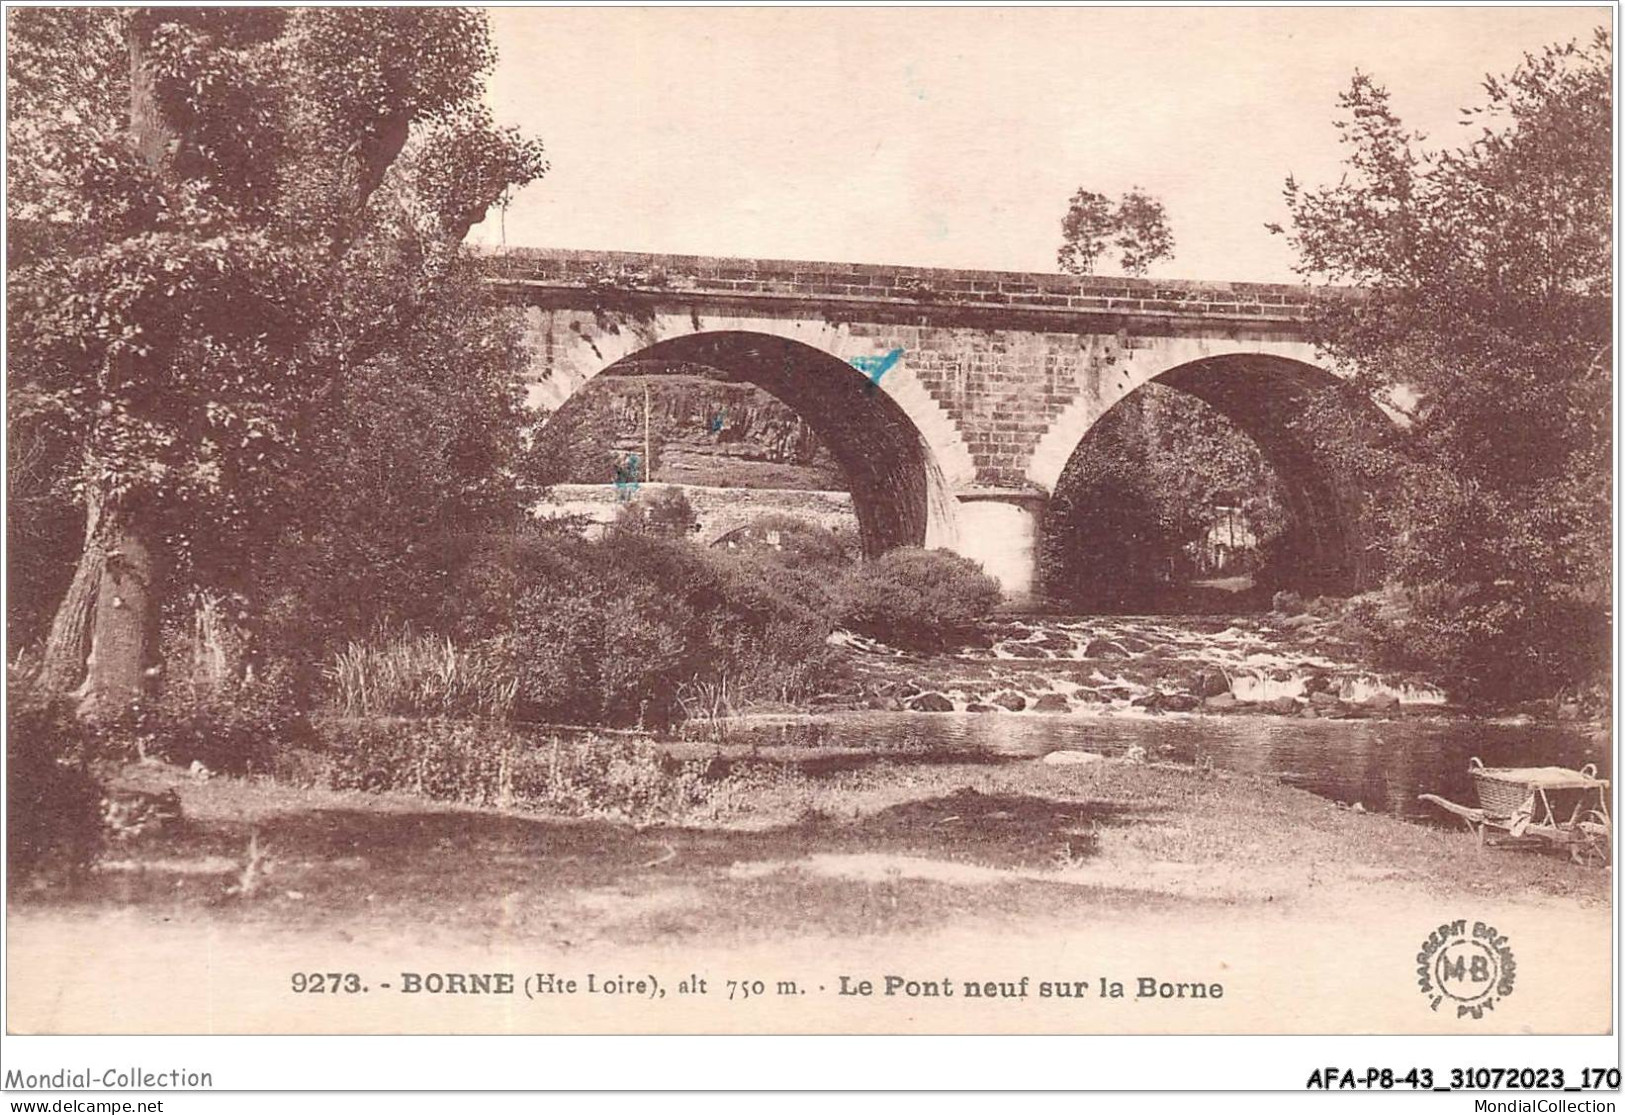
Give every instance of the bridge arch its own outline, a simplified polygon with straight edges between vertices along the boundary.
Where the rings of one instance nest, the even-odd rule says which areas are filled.
[[[1233,351],[1194,354],[1193,358],[1157,369],[1146,360],[1137,368],[1132,361],[1097,394],[1083,398],[1045,436],[1035,452],[1029,477],[1053,496],[1082,475],[1090,436],[1114,408],[1150,383],[1178,390],[1207,404],[1247,435],[1280,481],[1290,525],[1280,563],[1289,576],[1282,584],[1305,592],[1347,594],[1364,586],[1370,573],[1358,524],[1358,494],[1346,479],[1336,475],[1298,421],[1321,398],[1337,390],[1339,378],[1302,358],[1302,352]],[[1053,515],[1044,521],[1040,552],[1053,548],[1060,532],[1088,528]],[[1359,419],[1374,430],[1386,420],[1380,410],[1368,404],[1360,408]]]
[[[728,381],[754,384],[780,400],[801,417],[827,446],[847,479],[864,555],[874,556],[900,546],[951,545],[954,539],[954,498],[937,453],[916,419],[924,393],[911,397],[905,377],[890,366],[876,379],[847,360],[806,341],[750,328],[682,328],[663,336],[657,322],[646,321],[580,338],[602,365],[584,368],[578,358],[568,374],[533,385],[532,400],[557,403],[541,434],[554,422],[569,422],[570,402],[585,384],[601,376],[660,374],[660,370],[702,364]],[[946,417],[925,412],[925,425],[952,428]],[[700,325],[684,316],[683,326]]]

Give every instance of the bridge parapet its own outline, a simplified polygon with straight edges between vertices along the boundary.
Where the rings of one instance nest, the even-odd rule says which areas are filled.
[[[598,295],[613,292],[653,297],[679,295],[759,301],[793,300],[829,305],[859,303],[867,306],[924,307],[1087,317],[1117,315],[1232,321],[1267,330],[1272,325],[1300,329],[1317,296],[1305,285],[1126,278],[828,262],[747,259],[623,252],[525,248],[507,250],[487,256],[488,275],[501,285]]]

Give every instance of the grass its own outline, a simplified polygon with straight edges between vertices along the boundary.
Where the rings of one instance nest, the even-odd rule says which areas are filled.
[[[118,783],[151,792],[175,787],[183,798],[186,820],[120,847],[81,885],[17,893],[18,906],[84,911],[128,906],[157,916],[361,935],[371,930],[463,939],[518,933],[556,942],[751,941],[797,934],[868,935],[963,923],[1006,925],[1053,917],[1068,922],[1298,903],[1412,903],[1433,910],[1441,899],[1550,895],[1605,908],[1611,875],[1538,853],[1478,849],[1469,835],[1343,810],[1308,793],[1261,779],[1193,768],[1108,762],[1063,768],[1015,758],[925,763],[862,755],[823,761],[718,760],[708,775],[713,789],[684,817],[649,825],[439,805],[406,795],[295,789],[266,780],[220,778],[194,783],[172,768],[140,764],[123,769]]]

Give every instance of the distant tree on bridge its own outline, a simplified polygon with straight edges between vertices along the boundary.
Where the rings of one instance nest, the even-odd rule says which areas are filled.
[[[83,525],[78,559],[45,643],[42,679],[57,691],[78,689],[85,707],[116,710],[151,687],[162,604],[188,580],[234,581],[242,556],[270,534],[312,419],[340,401],[347,374],[394,344],[412,324],[415,298],[430,297],[463,234],[509,186],[534,178],[543,167],[537,145],[493,126],[480,94],[494,55],[483,15],[455,9],[317,8],[21,9],[8,12],[9,390],[23,420],[49,430],[62,451],[50,479],[79,502]],[[387,207],[380,187],[393,175],[402,188]]]
[[[1063,272],[1075,274],[1093,274],[1097,265],[1111,249],[1115,249],[1122,272],[1132,276],[1143,276],[1152,263],[1172,257],[1174,242],[1163,203],[1137,186],[1127,191],[1115,206],[1105,195],[1082,188],[1073,195],[1062,223],[1062,243],[1056,261]]]
[[[1115,224],[1111,202],[1105,195],[1081,188],[1073,195],[1062,224],[1063,241],[1057,256],[1058,267],[1064,272],[1074,274],[1093,274],[1097,263],[1107,249]]]
[[[1136,186],[1123,195],[1116,212],[1113,244],[1118,250],[1120,265],[1126,275],[1143,276],[1152,263],[1172,257],[1174,242],[1163,203]]]
[[[1347,171],[1337,184],[1315,188],[1288,178],[1284,195],[1291,222],[1274,228],[1296,248],[1305,278],[1359,287],[1361,299],[1330,299],[1318,325],[1327,348],[1372,398],[1402,401],[1413,417],[1396,452],[1356,452],[1348,463],[1381,481],[1392,572],[1416,595],[1415,646],[1451,660],[1472,683],[1506,696],[1567,683],[1606,663],[1606,606],[1611,568],[1610,481],[1612,166],[1611,39],[1600,29],[1589,43],[1553,46],[1531,55],[1510,75],[1485,79],[1485,103],[1462,114],[1473,137],[1456,149],[1426,150],[1393,110],[1384,87],[1358,73],[1339,102]]]

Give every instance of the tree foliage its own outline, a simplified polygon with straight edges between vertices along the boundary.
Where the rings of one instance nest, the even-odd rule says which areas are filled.
[[[1163,203],[1135,186],[1123,195],[1116,212],[1113,244],[1118,250],[1120,265],[1126,275],[1143,276],[1152,264],[1160,260],[1172,257],[1174,242]]]
[[[446,631],[462,624],[457,583],[464,567],[488,546],[488,536],[509,533],[538,495],[519,374],[525,365],[518,312],[497,305],[478,278],[476,262],[460,258],[446,269],[433,296],[417,300],[418,311],[390,345],[349,372],[306,424],[297,469],[280,477],[281,530],[243,556],[253,573],[269,652],[284,649],[309,661],[343,642],[369,635],[380,626],[408,625],[420,631]]]
[[[1142,277],[1153,263],[1173,256],[1174,242],[1163,203],[1136,186],[1125,193],[1114,207],[1105,195],[1081,188],[1073,195],[1062,223],[1062,244],[1057,255],[1058,266],[1064,273],[1093,274],[1097,265],[1114,248],[1123,274]]]
[[[1401,122],[1381,84],[1359,73],[1339,100],[1347,173],[1335,184],[1314,188],[1287,181],[1288,236],[1307,279],[1357,287],[1357,297],[1330,297],[1318,323],[1324,346],[1367,394],[1409,411],[1402,449],[1365,462],[1383,480],[1392,572],[1424,602],[1415,621],[1434,647],[1446,646],[1464,684],[1504,695],[1577,681],[1607,650],[1594,637],[1604,619],[1611,560],[1609,491],[1612,126],[1610,37],[1600,30],[1589,43],[1554,46],[1530,55],[1508,76],[1486,78],[1484,104],[1464,111],[1461,123],[1477,134],[1458,148],[1431,149]]]
[[[539,145],[494,126],[478,95],[494,54],[482,14],[444,8],[10,10],[8,254],[10,396],[73,449],[65,466],[87,517],[79,566],[52,628],[45,664],[49,683],[124,700],[141,689],[153,658],[155,614],[174,585],[242,568],[241,555],[276,529],[315,418],[338,401],[351,373],[403,341],[442,285],[461,235],[507,188],[542,173]],[[393,171],[400,188],[380,190]]]
[[[641,491],[619,509],[613,528],[617,533],[642,533],[661,538],[679,540],[686,538],[697,528],[698,516],[681,487],[666,486]]]
[[[1153,383],[1138,390],[1113,407],[1083,442],[1058,483],[1047,513],[1040,557],[1046,595],[1079,607],[1104,610],[1151,610],[1184,600],[1173,592],[1176,583],[1197,575],[1186,547],[1203,538],[1216,521],[1216,503],[1241,498],[1244,525],[1265,548],[1290,527],[1286,498],[1280,481],[1250,437],[1212,407],[1189,394]]]
[[[978,563],[947,550],[901,547],[850,568],[833,592],[835,614],[842,626],[850,630],[887,641],[893,645],[919,649],[938,649],[952,645],[998,605],[1003,597],[998,584]]]
[[[1062,222],[1062,245],[1057,254],[1057,264],[1063,272],[1075,274],[1091,274],[1106,251],[1115,228],[1115,219],[1110,200],[1104,194],[1080,188],[1073,196]]]

